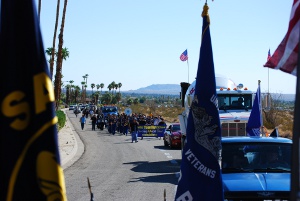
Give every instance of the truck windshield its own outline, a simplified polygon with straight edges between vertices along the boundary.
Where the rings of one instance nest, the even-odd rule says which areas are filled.
[[[241,109],[252,109],[252,94],[218,94],[218,102],[219,108],[220,110]]]
[[[284,171],[286,172],[291,171],[291,150],[292,144],[278,143],[226,143],[222,145],[222,171],[225,172],[253,171]]]

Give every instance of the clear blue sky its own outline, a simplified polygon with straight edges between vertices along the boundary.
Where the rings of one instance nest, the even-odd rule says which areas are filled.
[[[64,34],[64,47],[67,47],[71,56],[63,62],[63,81],[75,80],[74,84],[80,86],[83,80],[82,76],[88,73],[88,90],[91,83],[99,84],[104,83],[104,90],[113,81],[122,83],[121,91],[133,90],[153,84],[178,84],[194,80],[197,72],[200,46],[202,23],[201,14],[205,0],[150,0],[146,1],[136,0],[113,0],[109,1],[97,0],[92,0],[81,2],[68,0]],[[261,80],[261,91],[266,92],[286,94],[294,94],[296,90],[296,77],[278,70],[269,69],[262,66],[266,61],[269,47],[272,55],[286,33],[293,0],[217,0],[213,1],[207,0],[211,22],[210,26],[215,69],[215,73],[224,75],[230,78],[237,84],[242,83],[250,89],[256,92],[258,80]],[[42,1],[41,26],[45,49],[52,46],[57,1]],[[187,62],[183,62],[178,58],[185,49],[188,49],[189,59],[189,69]],[[63,0],[61,0],[61,12],[63,8]]]

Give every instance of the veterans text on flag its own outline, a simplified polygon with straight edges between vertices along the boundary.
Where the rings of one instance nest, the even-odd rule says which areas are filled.
[[[210,29],[209,27],[210,23],[208,13],[208,7],[205,2],[202,15],[203,19],[202,34],[202,38],[200,52],[194,98],[191,106],[189,110],[186,134],[187,140],[182,153],[182,159],[180,175],[175,198],[176,201],[192,200],[211,201],[222,201],[224,200],[222,179],[220,166],[219,164],[221,157],[221,135],[220,122],[218,110],[218,104],[216,92],[216,86],[212,48],[211,44]]]

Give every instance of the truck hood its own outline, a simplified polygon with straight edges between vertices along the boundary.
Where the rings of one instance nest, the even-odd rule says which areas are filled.
[[[224,190],[226,192],[249,191],[261,193],[263,191],[267,192],[276,191],[290,191],[290,173],[223,173],[222,176],[223,180]]]
[[[244,110],[240,111],[234,110],[236,111],[225,111],[227,112],[220,110],[219,111],[220,120],[223,122],[229,121],[230,122],[235,121],[239,122],[237,121],[247,121],[247,123],[251,112],[251,110],[247,111]]]

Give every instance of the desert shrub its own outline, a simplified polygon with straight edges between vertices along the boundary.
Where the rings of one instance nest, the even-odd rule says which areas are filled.
[[[59,110],[57,110],[56,113],[56,115],[58,119],[58,121],[57,125],[58,129],[59,130],[64,127],[64,126],[66,122],[66,115],[63,111]]]

